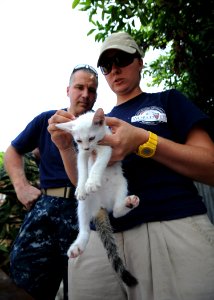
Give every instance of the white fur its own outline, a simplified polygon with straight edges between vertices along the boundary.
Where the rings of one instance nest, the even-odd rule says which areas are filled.
[[[105,119],[103,109],[98,109],[95,113],[89,112],[72,121],[57,125],[58,127],[71,133],[78,146],[78,156],[77,160],[78,176],[78,182],[75,193],[76,197],[79,201],[78,206],[79,233],[77,238],[70,247],[67,253],[69,257],[75,257],[81,254],[85,249],[89,239],[90,233],[90,222],[97,214],[101,207],[113,212],[113,217],[120,217],[126,214],[132,209],[138,206],[139,202],[139,198],[136,196],[127,196],[127,182],[123,174],[120,161],[110,166],[107,166],[111,156],[112,150],[110,146],[105,146],[96,144],[104,137],[105,134],[111,134],[110,130],[105,124]]]

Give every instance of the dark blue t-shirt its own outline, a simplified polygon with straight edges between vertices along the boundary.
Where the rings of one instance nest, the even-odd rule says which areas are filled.
[[[134,194],[139,196],[140,200],[140,205],[125,216],[117,219],[110,214],[111,223],[116,231],[120,231],[129,229],[144,222],[170,220],[205,213],[206,209],[200,196],[192,180],[176,172],[152,159],[140,157],[133,153],[129,155],[124,159],[123,164],[124,174],[128,181],[129,194]],[[175,90],[168,90],[168,91],[157,93],[143,93],[129,101],[114,107],[108,116],[121,119],[133,125],[153,132],[162,137],[169,139],[178,143],[184,144],[188,134],[192,127],[198,124],[207,130],[211,130],[211,120],[181,93]]]
[[[41,188],[52,188],[59,187],[72,186],[72,185],[64,169],[64,166],[58,149],[52,141],[51,136],[47,130],[48,124],[48,120],[54,113],[55,115],[56,110],[50,110],[42,113],[35,117],[17,137],[11,143],[21,155],[31,151],[38,147],[40,152],[40,161],[39,165],[40,175],[40,182]]]

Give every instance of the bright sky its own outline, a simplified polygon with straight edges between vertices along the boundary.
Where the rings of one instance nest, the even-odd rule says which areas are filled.
[[[92,28],[92,24],[89,23],[87,13],[72,9],[72,0],[0,0],[0,36],[1,40],[0,55],[0,97],[1,101],[0,126],[0,151],[5,151],[10,143],[25,127],[30,120],[43,111],[65,107],[69,106],[69,100],[66,95],[66,89],[71,71],[77,64],[88,63],[96,68],[96,64],[101,44],[95,41],[93,35],[87,36],[87,32]],[[99,77],[99,81],[98,96],[95,108],[102,107],[106,113],[110,110],[115,103],[115,97],[108,86],[103,76],[98,69]],[[141,85],[144,91],[159,91],[160,89],[149,89],[146,85],[146,81],[144,78]],[[154,55],[150,53],[144,57],[144,62],[150,61]]]

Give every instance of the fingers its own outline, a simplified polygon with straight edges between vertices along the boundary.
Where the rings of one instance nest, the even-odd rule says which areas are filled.
[[[35,204],[41,194],[41,193],[40,189],[37,196],[34,196],[36,197],[32,199],[27,201],[27,203],[25,203],[24,207],[25,205],[25,207],[28,211],[32,209],[32,208]]]
[[[36,201],[29,201],[25,206],[26,210],[29,211],[30,211],[33,206],[35,202]]]
[[[49,118],[48,123],[49,124],[47,130],[48,128],[49,133],[52,134],[54,133],[54,131],[60,132],[63,131],[55,126],[55,125],[60,123],[64,123],[69,121],[75,118],[75,117],[66,111],[62,110],[58,110],[56,113]]]
[[[114,117],[105,117],[106,125],[110,127],[114,126],[118,126],[122,121],[121,120]]]
[[[62,110],[58,110],[53,116],[52,115],[48,121],[49,125],[52,124],[60,123],[64,123],[75,119],[75,116],[66,111]]]
[[[115,136],[115,134],[122,123],[122,122],[124,122],[119,119],[110,117],[105,117],[106,125],[110,127],[113,135],[109,134],[106,134],[103,139],[98,143],[101,145],[108,145],[112,147],[114,147],[120,144],[120,139],[117,139],[120,137]]]
[[[103,137],[104,138],[97,143],[100,145],[111,145],[109,144],[112,140],[112,135],[107,134]]]

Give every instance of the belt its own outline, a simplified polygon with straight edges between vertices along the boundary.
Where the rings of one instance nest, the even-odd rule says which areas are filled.
[[[62,187],[58,188],[55,188],[41,189],[42,193],[45,195],[57,197],[68,198],[73,198],[74,196],[74,187]]]

